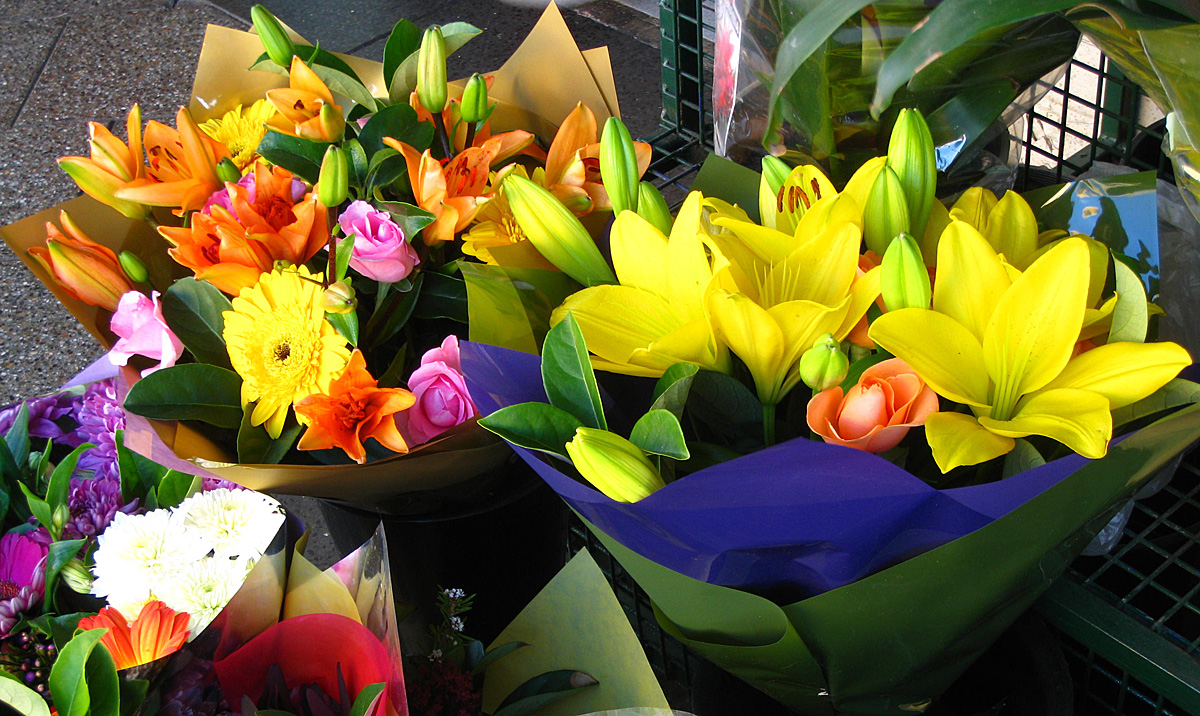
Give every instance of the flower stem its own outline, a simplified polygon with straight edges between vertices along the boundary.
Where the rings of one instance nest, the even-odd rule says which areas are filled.
[[[436,131],[440,139],[444,153],[444,158],[448,159],[452,158],[453,154],[449,140],[445,124],[440,112],[434,112],[432,115]]]
[[[332,229],[329,232],[329,237],[327,246],[328,254],[327,270],[325,275],[323,284],[326,289],[335,281],[336,265],[336,255],[337,241],[336,230]],[[330,210],[330,225],[336,225],[336,210]]]
[[[464,146],[466,148],[473,146],[473,142],[476,134],[476,128],[477,126],[475,122],[468,122]]]
[[[776,432],[776,406],[773,404],[763,404],[763,424],[764,446],[769,447],[775,444]]]

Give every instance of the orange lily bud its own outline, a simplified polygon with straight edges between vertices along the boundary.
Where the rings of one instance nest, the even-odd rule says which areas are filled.
[[[63,157],[58,160],[59,165],[77,184],[85,193],[127,217],[140,220],[148,216],[150,208],[142,203],[118,198],[115,193],[130,182],[139,179],[145,175],[143,160],[141,114],[138,106],[134,105],[130,110],[127,121],[128,144],[121,142],[104,126],[94,122],[89,123],[90,142],[90,157],[73,156]]]
[[[115,311],[121,296],[134,288],[126,277],[114,252],[88,238],[65,212],[61,212],[60,219],[65,234],[51,223],[47,222],[47,247],[30,247],[29,252],[45,269],[59,286],[74,298],[88,304]]]

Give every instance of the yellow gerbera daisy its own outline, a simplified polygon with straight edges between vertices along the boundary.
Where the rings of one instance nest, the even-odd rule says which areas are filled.
[[[254,287],[244,288],[232,302],[233,310],[224,312],[223,334],[233,368],[243,379],[241,394],[243,407],[257,400],[250,421],[255,426],[265,423],[268,433],[274,438],[280,435],[292,404],[311,394],[328,392],[331,381],[345,368],[350,356],[345,340],[325,318],[322,302],[321,274],[312,274],[304,266],[263,273]]]
[[[240,104],[219,118],[206,121],[199,127],[211,138],[225,145],[229,150],[233,162],[243,173],[252,166],[257,156],[257,149],[267,129],[267,124],[277,115],[274,106],[265,100],[258,100],[245,110]]]

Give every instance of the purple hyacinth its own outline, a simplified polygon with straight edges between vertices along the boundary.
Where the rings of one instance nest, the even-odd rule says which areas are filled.
[[[96,537],[105,530],[117,512],[134,513],[138,506],[136,499],[126,504],[122,498],[119,479],[93,477],[89,478],[74,477],[71,481],[68,503],[70,516],[63,528],[63,539],[83,539]]]
[[[90,384],[73,405],[74,417],[79,427],[65,439],[68,444],[77,446],[86,442],[97,446],[82,454],[78,465],[78,469],[92,471],[95,478],[120,480],[114,431],[125,429],[125,415],[118,400],[114,380],[110,379]]]
[[[74,401],[71,396],[62,394],[55,395],[32,398],[25,401],[29,412],[29,429],[28,434],[32,437],[47,439],[58,439],[64,435],[64,431],[55,421],[71,413]],[[0,411],[0,435],[7,434],[12,427],[22,403],[18,402]]]

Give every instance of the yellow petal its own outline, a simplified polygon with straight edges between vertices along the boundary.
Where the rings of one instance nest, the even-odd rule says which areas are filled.
[[[978,340],[963,326],[944,314],[925,309],[911,308],[883,314],[872,322],[868,336],[884,349],[907,362],[913,369],[935,392],[951,400],[979,407],[987,407],[989,403],[989,379],[983,368],[983,350]]]
[[[887,156],[871,158],[855,172],[847,183],[841,194],[852,197],[856,205],[861,208],[867,206],[867,199],[879,173],[886,166]]]
[[[560,321],[567,311],[571,311],[580,326],[590,351],[605,360],[618,365],[626,365],[630,356],[636,349],[643,349],[675,330],[683,323],[675,314],[666,301],[651,293],[633,287],[617,285],[603,285],[584,289],[569,297],[552,315],[552,324]]]
[[[621,285],[638,288],[655,294],[668,301],[670,295],[663,281],[664,270],[669,267],[667,238],[648,221],[632,211],[624,211],[613,222],[610,232],[610,245],[613,264]]]
[[[950,210],[950,216],[954,219],[966,222],[981,232],[985,230],[989,215],[998,202],[997,198],[991,190],[981,187],[972,187],[966,190]]]
[[[719,340],[725,343],[746,365],[754,379],[759,398],[765,404],[776,404],[781,397],[778,393],[788,366],[781,365],[784,351],[784,337],[778,325],[766,311],[743,294],[719,290],[710,295],[709,306],[714,330]]]
[[[713,217],[713,223],[732,232],[736,238],[760,260],[768,264],[774,264],[780,262],[796,248],[798,243],[792,234],[770,229],[748,221],[741,221],[723,216]]]
[[[1006,192],[988,216],[984,234],[989,243],[1012,264],[1019,265],[1024,257],[1036,251],[1038,230],[1036,218],[1028,203],[1012,190]]]
[[[699,193],[693,192],[685,201],[673,226],[667,245],[666,260],[660,267],[666,269],[667,282],[665,287],[669,302],[684,320],[705,320],[704,294],[712,280],[713,272],[703,243],[700,238],[700,222],[701,200]]]
[[[876,266],[857,278],[851,288],[850,301],[842,323],[834,333],[834,337],[839,341],[843,340],[855,327],[879,296],[881,291],[881,268]]]
[[[932,203],[929,218],[924,235],[921,239],[920,246],[924,260],[927,266],[935,266],[936,262],[941,235],[945,229],[949,226],[951,219],[948,211],[940,200],[935,199]]]
[[[784,350],[781,362],[782,367],[789,368],[798,363],[802,354],[813,346],[820,337],[827,333],[832,333],[839,328],[850,304],[849,299],[844,299],[839,305],[830,306],[807,300],[796,300],[770,307],[767,312],[779,327],[783,337]]]
[[[927,416],[925,423],[926,438],[931,448],[935,461],[943,473],[964,465],[975,465],[1008,453],[1015,447],[1015,439],[994,433],[986,429],[974,418],[965,414],[949,412],[940,412]]]
[[[705,369],[728,373],[731,369],[728,352],[716,342],[710,325],[706,317],[687,323],[652,343],[647,349],[635,349],[627,361],[630,365],[642,367],[652,370],[652,375],[659,375],[676,363],[683,362],[694,363]]]
[[[1119,342],[1108,344],[1089,350],[1070,360],[1064,370],[1046,386],[1045,390],[1064,388],[1080,389],[1099,393],[1109,400],[1111,409],[1119,408],[1145,398],[1174,378],[1181,370],[1192,362],[1186,350],[1174,343],[1148,343]]]
[[[943,233],[938,245],[937,272],[934,284],[932,306],[934,310],[949,316],[968,328],[980,342],[997,304],[1010,286],[1008,274],[996,253],[983,236],[970,225],[962,221],[952,221]]]
[[[795,236],[800,237],[814,236],[830,226],[844,222],[853,223],[861,231],[863,227],[863,221],[861,205],[849,194],[843,193],[821,199],[802,217],[795,230]]]
[[[1043,387],[1061,372],[1069,360],[1082,324],[1088,285],[1088,251],[1084,241],[1068,238],[1037,261],[1015,281],[998,303],[984,334],[983,347],[985,366],[995,386],[992,403],[996,419],[1003,420],[1011,416],[1014,405],[1020,397]]]
[[[297,553],[293,557],[287,582],[287,590],[283,607],[283,619],[302,615],[326,613],[337,614],[359,622],[359,610],[343,582],[338,578],[319,570],[301,555]]]
[[[803,244],[789,254],[786,259],[773,267],[765,282],[764,293],[771,294],[774,299],[761,301],[765,306],[790,300],[808,300],[827,305],[836,304],[846,297],[856,276],[862,235],[858,227],[849,222],[833,226]]]
[[[1062,388],[1040,391],[1021,400],[1011,420],[999,420],[983,417],[978,418],[980,424],[994,433],[1013,438],[1037,435],[1053,438],[1087,459],[1097,459],[1104,456],[1113,430],[1108,398],[1098,393],[1084,390]]]

